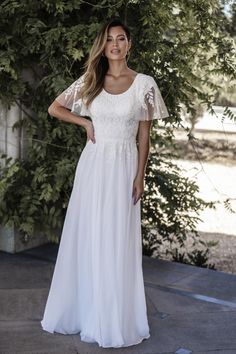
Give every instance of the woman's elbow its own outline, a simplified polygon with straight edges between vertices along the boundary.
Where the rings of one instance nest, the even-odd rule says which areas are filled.
[[[55,102],[51,102],[53,103],[48,107],[48,114],[54,117],[55,117],[56,113],[56,109],[58,105],[57,102],[53,101]]]
[[[52,115],[52,103],[48,108],[47,110],[49,115]]]

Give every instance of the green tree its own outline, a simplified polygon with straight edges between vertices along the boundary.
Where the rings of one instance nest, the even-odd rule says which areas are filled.
[[[137,71],[152,75],[156,79],[171,116],[165,122],[164,134],[155,121],[152,134],[153,143],[156,149],[150,156],[146,190],[146,195],[143,200],[143,226],[146,240],[154,247],[151,239],[150,226],[154,225],[160,234],[167,239],[177,233],[180,244],[186,237],[186,230],[189,220],[193,232],[196,224],[198,212],[206,204],[196,196],[197,188],[194,183],[181,177],[181,172],[170,162],[172,154],[160,153],[167,150],[172,146],[173,127],[178,127],[182,120],[181,108],[184,104],[188,112],[196,112],[192,97],[197,97],[199,101],[211,110],[219,86],[212,82],[212,76],[222,74],[233,80],[236,75],[232,56],[234,49],[232,41],[225,29],[219,14],[221,8],[217,0],[182,0],[157,2],[139,0],[103,1],[63,0],[45,1],[27,0],[4,0],[0,6],[0,24],[1,34],[0,43],[0,99],[6,105],[17,103],[25,112],[22,122],[27,132],[27,158],[14,161],[7,159],[1,169],[0,194],[0,223],[17,226],[22,232],[30,235],[38,228],[43,229],[53,241],[59,238],[57,230],[61,228],[71,189],[76,164],[85,142],[85,130],[66,124],[48,116],[47,108],[56,95],[78,77],[100,25],[112,16],[120,16],[131,28],[133,45],[129,65]],[[147,252],[152,253],[151,247],[144,246]],[[184,198],[185,193],[190,193],[191,197]],[[201,67],[201,75],[196,71]],[[151,195],[154,202],[149,203]],[[162,222],[158,221],[163,215]]]
[[[236,107],[236,80],[233,80],[232,77],[228,77],[223,75],[220,75],[215,78],[215,82],[220,85],[220,89],[216,95],[216,104],[224,106]],[[225,6],[225,1],[222,1],[221,8],[222,11],[220,12],[219,16],[221,16],[223,20],[222,22],[224,25],[225,31],[229,33],[230,37],[234,40],[234,48],[236,48],[236,3],[229,0],[229,11],[225,12],[223,10]],[[236,63],[236,57],[234,54],[234,66]]]

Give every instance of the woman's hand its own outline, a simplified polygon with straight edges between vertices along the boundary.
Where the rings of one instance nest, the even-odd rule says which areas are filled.
[[[94,128],[93,124],[89,119],[88,122],[87,121],[85,127],[87,134],[87,143],[91,138],[91,140],[94,144],[96,142],[94,132]]]
[[[136,176],[133,183],[133,189],[132,196],[134,199],[134,205],[136,204],[141,197],[144,191],[144,177],[142,177]]]

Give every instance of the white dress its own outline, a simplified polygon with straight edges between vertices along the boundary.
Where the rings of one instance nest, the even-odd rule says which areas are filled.
[[[140,343],[143,339],[150,337],[143,279],[140,200],[134,205],[132,195],[132,188],[138,165],[138,149],[136,143],[136,137],[140,121],[167,117],[168,113],[157,84],[150,75],[138,73],[129,89],[120,94],[111,94],[103,89],[87,109],[79,97],[79,91],[83,82],[84,74],[55,99],[76,114],[90,116],[94,127],[96,143],[88,140],[80,156],[76,171],[73,188],[68,207],[49,293],[41,325],[44,330],[52,333],[73,334],[80,333],[81,340],[87,342],[96,342],[102,347],[123,347]]]

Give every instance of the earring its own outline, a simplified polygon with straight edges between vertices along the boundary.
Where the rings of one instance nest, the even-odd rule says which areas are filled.
[[[102,51],[102,56],[105,57],[104,51],[103,53]]]

